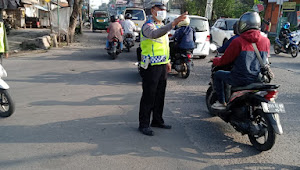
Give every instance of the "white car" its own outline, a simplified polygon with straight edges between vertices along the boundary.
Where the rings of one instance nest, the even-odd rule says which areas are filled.
[[[211,28],[210,33],[211,31],[211,42],[213,42],[220,46],[224,45],[233,35],[234,37],[233,26],[239,19],[233,18],[224,18],[222,19],[218,19],[215,23]]]
[[[190,19],[190,26],[195,30],[196,34],[196,47],[193,51],[193,55],[194,57],[197,56],[201,58],[205,58],[209,53],[210,39],[209,26],[208,19],[204,17],[193,15],[188,15]],[[173,21],[173,20],[179,16],[178,14],[167,14],[167,17],[165,22],[166,24]],[[175,29],[172,29],[169,34],[169,38],[170,37],[175,33]]]

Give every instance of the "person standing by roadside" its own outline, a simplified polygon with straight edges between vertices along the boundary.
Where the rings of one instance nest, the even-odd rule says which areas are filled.
[[[143,74],[142,83],[143,93],[140,101],[139,120],[139,128],[138,128],[141,133],[149,136],[153,136],[154,134],[153,130],[149,127],[150,123],[151,112],[153,114],[153,118],[151,124],[152,127],[155,127],[167,129],[171,129],[171,126],[165,124],[162,116],[163,112],[165,94],[167,79],[167,72],[171,72],[171,66],[169,56],[169,41],[167,33],[180,22],[186,18],[187,12],[186,12],[177,18],[171,23],[164,26],[162,22],[166,17],[166,6],[161,2],[155,2],[150,4],[152,5],[151,12],[152,16],[143,26],[141,32],[141,43],[140,43],[142,52],[141,63],[141,74]]]
[[[4,53],[4,57],[7,58],[8,58],[8,49],[9,51],[8,44],[6,30],[5,25],[3,20],[4,19],[0,20],[0,55],[3,55]]]

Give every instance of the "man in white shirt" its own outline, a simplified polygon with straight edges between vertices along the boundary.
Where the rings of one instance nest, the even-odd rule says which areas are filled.
[[[133,21],[131,21],[132,15],[129,13],[128,12],[125,16],[125,21],[122,23],[123,25],[122,24],[123,28],[125,37],[127,33],[128,34],[132,34],[133,38],[134,39],[135,39],[134,32],[136,29],[136,27]]]

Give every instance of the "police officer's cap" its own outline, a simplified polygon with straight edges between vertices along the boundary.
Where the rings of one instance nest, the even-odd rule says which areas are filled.
[[[163,10],[166,10],[167,9],[164,3],[160,2],[153,2],[152,4],[152,8],[155,7],[157,7]]]

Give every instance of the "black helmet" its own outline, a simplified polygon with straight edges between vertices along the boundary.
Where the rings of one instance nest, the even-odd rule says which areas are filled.
[[[119,18],[115,15],[112,15],[110,18],[111,23],[112,22],[116,22],[118,19]]]
[[[125,19],[132,19],[132,15],[130,13],[126,13],[125,15]]]
[[[233,26],[233,30],[235,35],[239,35],[238,28],[237,24],[238,26],[238,20],[237,22],[235,22]]]
[[[251,29],[255,29],[259,30],[261,25],[261,19],[258,13],[256,12],[248,12],[244,14],[240,17],[240,18],[238,22],[238,33],[240,34]]]

